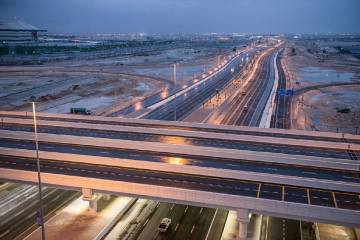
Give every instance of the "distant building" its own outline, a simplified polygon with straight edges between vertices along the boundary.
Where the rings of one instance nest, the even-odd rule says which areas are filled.
[[[37,40],[38,38],[38,33],[41,32],[46,32],[46,30],[43,30],[33,26],[33,25],[28,24],[18,20],[15,20],[11,22],[0,22],[0,42],[15,41],[28,41]]]

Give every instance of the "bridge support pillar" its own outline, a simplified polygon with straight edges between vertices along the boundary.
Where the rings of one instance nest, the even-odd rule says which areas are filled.
[[[82,199],[89,202],[89,209],[94,212],[97,212],[97,199],[95,195],[93,193],[92,189],[86,188],[82,188]]]
[[[111,195],[109,194],[104,194],[106,193],[102,194],[102,198],[107,201],[109,201],[111,199]]]
[[[237,221],[239,225],[239,230],[237,240],[246,240],[247,238],[247,228],[248,224],[250,221],[250,217],[251,215],[249,210],[243,209],[238,209],[237,212]]]

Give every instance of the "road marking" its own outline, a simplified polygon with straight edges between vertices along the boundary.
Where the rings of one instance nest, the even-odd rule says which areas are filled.
[[[146,226],[149,221],[149,218],[148,218],[143,225],[143,227]]]
[[[57,200],[57,198],[58,200],[61,195],[58,195],[52,199],[51,202],[53,202]]]
[[[310,193],[309,189],[306,189],[307,192],[308,204],[311,205],[310,197]]]
[[[356,177],[348,176],[343,176],[341,177],[354,180],[358,180],[357,179]]]
[[[206,236],[205,239],[206,240],[208,239],[211,229],[213,224],[218,211],[218,210],[217,208],[214,214],[213,218],[210,225]]]
[[[201,207],[199,215],[200,214],[201,216],[203,209],[203,207],[202,209]]]
[[[193,225],[191,230],[190,233],[191,235],[194,230],[195,226],[196,225]]]
[[[334,192],[332,192],[332,195],[335,207],[338,208],[338,203],[337,205],[336,197]]]
[[[176,204],[172,204],[171,209],[170,207],[170,211],[172,211],[175,205]]]
[[[179,223],[177,223],[176,228],[175,226],[174,232],[176,232],[179,226]]]
[[[186,213],[188,209],[188,206],[187,206],[184,212]]]
[[[265,169],[273,171],[277,171],[279,169],[268,167],[266,168]]]
[[[259,185],[257,193],[257,198],[259,198],[260,194],[261,187],[261,183],[259,183]]]
[[[9,228],[8,230],[7,230],[0,235],[0,238],[4,236],[10,232]]]
[[[269,222],[269,216],[265,217],[267,218],[266,223],[265,238],[265,240],[268,240],[268,236]]]
[[[16,217],[25,211],[25,209],[23,209],[19,211],[14,215]],[[0,235],[0,237],[1,237],[1,236]]]

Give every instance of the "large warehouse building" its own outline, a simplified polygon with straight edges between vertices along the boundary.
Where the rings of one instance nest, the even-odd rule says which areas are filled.
[[[0,22],[0,40],[1,42],[14,41],[26,41],[37,40],[39,32],[44,32],[47,30],[43,30],[33,26],[27,23],[25,23],[19,20],[13,20],[15,21],[7,22]]]

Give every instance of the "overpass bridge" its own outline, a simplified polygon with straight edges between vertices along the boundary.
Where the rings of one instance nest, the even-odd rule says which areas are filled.
[[[274,129],[263,129],[247,127],[213,125],[165,121],[39,113],[38,118],[42,175],[43,183],[61,188],[82,189],[85,198],[93,203],[92,191],[122,194],[157,199],[164,201],[237,210],[240,230],[245,231],[249,213],[257,213],[290,218],[332,223],[359,227],[360,219],[360,197],[359,162],[360,136],[347,134]],[[0,112],[1,123],[0,134],[0,179],[8,181],[36,183],[36,163],[33,140],[31,113],[23,112]],[[244,232],[238,234],[243,237]]]

